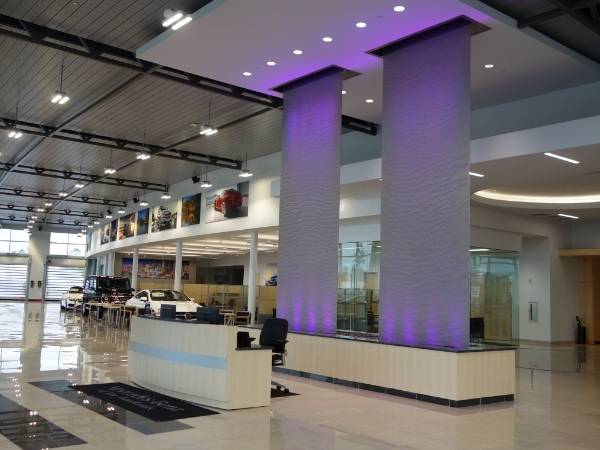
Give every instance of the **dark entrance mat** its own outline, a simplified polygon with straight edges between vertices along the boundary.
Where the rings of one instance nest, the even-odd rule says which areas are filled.
[[[276,398],[283,397],[294,396],[299,395],[299,394],[291,392],[284,392],[283,390],[279,390],[272,388],[271,391],[271,398]]]
[[[149,419],[159,422],[195,417],[220,414],[214,411],[171,397],[141,388],[121,383],[106,383],[102,384],[82,385],[74,385],[69,387],[74,390],[80,391],[92,396],[119,406]]]

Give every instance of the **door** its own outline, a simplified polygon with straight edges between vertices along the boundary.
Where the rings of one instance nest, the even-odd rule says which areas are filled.
[[[45,300],[61,300],[64,293],[72,286],[83,286],[85,275],[85,267],[68,267],[49,265],[47,268]]]
[[[0,299],[19,300],[25,300],[27,296],[27,288],[28,268],[27,264],[0,264]]]

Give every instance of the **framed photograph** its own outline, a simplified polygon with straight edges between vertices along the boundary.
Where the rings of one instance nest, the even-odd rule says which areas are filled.
[[[213,191],[207,194],[206,207],[206,222],[209,223],[244,217],[248,217],[249,186],[250,182],[246,181],[238,184]]]
[[[138,277],[150,279],[174,279],[175,262],[172,260],[148,259],[139,259],[138,264]],[[128,257],[122,259],[121,272],[121,276],[131,276],[133,262],[132,258]],[[182,280],[189,280],[190,272],[190,261],[182,261]]]
[[[153,208],[151,220],[151,232],[157,232],[176,228],[177,224],[177,219],[178,201],[177,200],[163,204]]]
[[[199,224],[200,222],[201,198],[201,194],[193,194],[195,195],[186,196],[182,198],[181,226],[184,227]]]
[[[145,208],[137,212],[137,224],[136,229],[137,235],[142,235],[148,233],[149,225],[149,208]]]
[[[135,235],[136,222],[135,213],[131,213],[118,219],[119,220],[118,235],[118,239],[120,240],[131,237]]]
[[[110,242],[110,223],[107,223],[102,227],[101,244],[106,244]]]
[[[112,242],[117,240],[118,228],[118,219],[114,219],[110,224],[110,241]]]

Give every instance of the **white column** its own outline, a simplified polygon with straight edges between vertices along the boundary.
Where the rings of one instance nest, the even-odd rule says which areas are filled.
[[[182,287],[181,283],[182,271],[182,259],[183,243],[180,239],[176,243],[175,267],[174,280],[174,290],[180,291]]]
[[[115,274],[115,252],[111,252],[106,255],[106,265],[105,269],[106,275],[110,276],[114,276]]]
[[[257,257],[258,249],[257,251],[258,234],[256,230],[252,230],[250,234],[249,262],[248,269],[248,298],[247,300],[248,310],[251,314],[251,324],[256,324],[256,285],[257,263]]]
[[[131,287],[137,291],[138,287],[138,282],[139,260],[139,249],[140,248],[136,247],[133,249],[132,262],[131,285]]]

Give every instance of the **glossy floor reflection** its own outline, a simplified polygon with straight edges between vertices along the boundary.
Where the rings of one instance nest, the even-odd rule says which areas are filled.
[[[320,450],[415,449],[558,449],[565,450],[598,449],[600,440],[600,349],[592,347],[524,347],[519,353],[518,388],[515,402],[462,409],[458,410],[294,377],[276,376],[300,396],[273,399],[271,407],[221,413],[217,415],[178,420],[187,428],[152,434],[146,434],[87,408],[31,384],[38,381],[65,380],[86,384],[127,380],[127,332],[60,312],[58,305],[0,303],[0,394],[86,442],[68,449],[145,449],[275,450],[316,449]],[[0,450],[20,448],[0,435]]]

